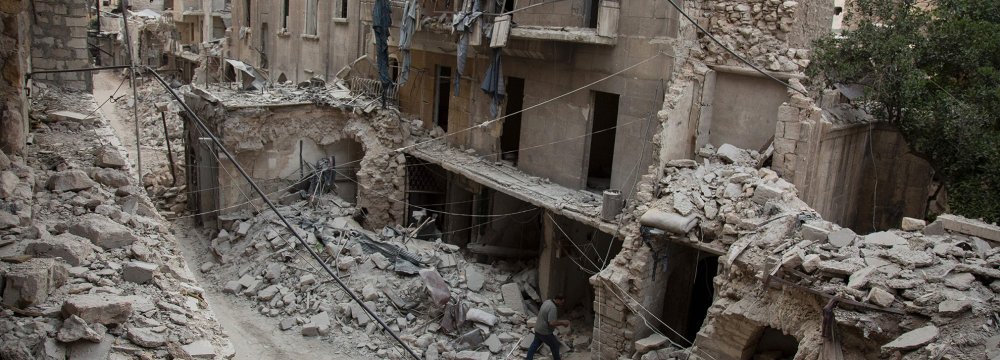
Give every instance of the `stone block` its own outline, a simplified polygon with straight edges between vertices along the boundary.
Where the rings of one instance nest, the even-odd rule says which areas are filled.
[[[905,231],[919,231],[924,229],[926,225],[926,221],[921,219],[917,219],[908,217],[903,217],[901,224],[901,229]]]
[[[780,199],[784,191],[779,187],[768,184],[762,184],[756,187],[752,200],[754,202],[762,205],[773,199]]]
[[[125,264],[123,268],[122,278],[126,281],[140,284],[144,284],[150,282],[158,271],[160,265],[141,261],[133,261]]]
[[[658,349],[662,347],[668,342],[668,338],[662,335],[658,334],[653,334],[641,340],[635,341],[635,349],[637,353],[642,354],[654,350]]]
[[[310,318],[310,322],[303,326],[303,328],[301,332],[303,336],[323,336],[329,333],[331,321],[328,313],[324,311],[314,315]]]
[[[485,276],[473,265],[469,265],[465,268],[466,284],[467,288],[472,291],[477,292],[482,289],[485,281]]]
[[[86,190],[96,185],[84,171],[75,169],[60,172],[53,175],[49,178],[46,186],[49,190],[57,192],[74,191]]]
[[[14,173],[10,171],[2,171],[0,174],[0,199],[8,199],[13,196],[19,182],[19,177]]]
[[[94,327],[89,326],[83,319],[74,315],[66,319],[63,323],[57,335],[57,340],[66,343],[74,342],[82,339],[97,343],[101,341],[106,333],[106,328],[100,324],[94,324]]]
[[[216,358],[215,347],[208,339],[202,339],[193,342],[187,345],[181,346],[181,349],[189,356],[193,359],[212,359]]]
[[[864,242],[866,245],[886,247],[900,246],[900,245],[904,246],[908,245],[908,242],[900,236],[894,233],[887,231],[882,231],[868,234],[864,236]]]
[[[156,348],[166,345],[167,337],[166,329],[151,328],[129,327],[127,333],[128,339],[137,345],[146,348]]]
[[[937,327],[933,325],[929,325],[927,326],[910,331],[901,335],[891,342],[881,347],[883,351],[906,351],[919,348],[929,343],[938,337],[939,331]]]
[[[523,302],[523,298],[520,287],[517,283],[509,283],[501,286],[501,292],[503,300],[507,307],[522,314],[525,313]]]
[[[116,169],[106,168],[97,169],[93,174],[93,180],[101,184],[114,188],[130,185],[129,179],[125,172]]]
[[[749,160],[749,158],[744,150],[730,144],[724,144],[717,150],[716,154],[719,158],[728,163],[743,163]]]
[[[106,325],[111,324],[119,324],[127,321],[131,314],[133,309],[131,300],[125,297],[103,294],[88,294],[84,295],[75,295],[68,298],[64,303],[62,307],[62,313],[66,317],[74,315],[78,316],[89,323],[98,323]]]
[[[855,232],[848,228],[843,228],[836,231],[832,232],[828,235],[828,242],[832,245],[838,247],[844,247],[852,244],[857,236]]]
[[[895,296],[890,293],[882,288],[874,287],[870,291],[864,300],[873,304],[884,307],[890,307],[895,300]]]
[[[137,237],[126,227],[104,216],[92,213],[86,215],[80,220],[68,228],[69,233],[89,239],[93,244],[105,249],[114,249],[129,245],[137,241]]]
[[[996,242],[1000,242],[1000,226],[985,223],[978,220],[968,219],[960,216],[949,214],[938,215],[937,221],[940,221],[945,229],[950,231],[973,236]]]
[[[35,258],[23,263],[14,265],[8,270],[3,282],[3,304],[12,307],[23,308],[44,302],[52,291],[66,283],[68,276],[68,270],[56,261],[51,259]]]
[[[64,233],[57,236],[29,242],[25,249],[25,253],[40,258],[61,258],[67,263],[73,266],[79,266],[93,254],[93,249],[89,240],[69,233]]]
[[[822,241],[827,239],[830,232],[828,229],[821,225],[807,223],[803,225],[801,231],[802,238],[805,240],[818,241]]]

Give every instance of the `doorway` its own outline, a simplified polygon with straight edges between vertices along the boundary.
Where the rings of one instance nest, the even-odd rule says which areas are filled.
[[[602,191],[610,188],[613,165],[617,122],[620,96],[616,94],[594,91],[593,97],[592,123],[589,148],[589,161],[586,188],[593,190]]]
[[[520,112],[523,108],[524,90],[524,78],[508,77],[506,90],[507,96],[505,114],[509,116],[504,119],[500,145],[501,149],[500,159],[506,161],[510,161],[516,167],[520,142],[521,120],[521,116]]]
[[[587,16],[587,27],[592,28],[597,28],[598,24],[599,13],[601,0],[589,0]]]
[[[438,65],[435,80],[435,99],[434,114],[435,124],[440,127],[446,132],[448,131],[448,115],[450,103],[450,89],[452,69],[450,67]]]
[[[692,289],[691,301],[688,308],[688,316],[689,322],[685,334],[686,339],[693,343],[696,336],[703,324],[714,299],[714,284],[713,280],[718,272],[718,256],[710,256],[699,260],[697,267],[697,271]]]
[[[269,67],[267,52],[268,47],[267,45],[267,41],[269,34],[269,28],[268,23],[263,23],[260,38],[261,38],[259,51],[260,60],[260,64],[261,68],[266,69]]]

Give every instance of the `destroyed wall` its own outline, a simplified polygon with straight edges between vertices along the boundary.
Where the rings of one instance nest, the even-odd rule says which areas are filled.
[[[644,243],[636,219],[646,212],[648,204],[669,181],[669,170],[688,159],[717,156],[713,147],[699,151],[715,137],[720,141],[742,141],[755,151],[766,144],[773,133],[766,131],[727,136],[712,133],[712,129],[744,128],[749,129],[769,128],[777,123],[776,115],[779,107],[787,98],[779,91],[763,92],[738,89],[754,89],[760,76],[733,57],[685,20],[679,23],[677,46],[670,54],[674,62],[661,109],[657,115],[661,125],[653,141],[659,161],[636,187],[638,205],[626,210],[625,226],[620,230],[624,239],[622,251],[608,268],[591,278],[591,283],[595,288],[595,339],[602,339],[591,346],[597,356],[612,357],[633,351],[633,342],[656,331],[667,331],[656,320],[664,314],[665,290],[671,286],[667,276],[654,268],[658,261],[670,262],[671,257],[688,255]],[[795,80],[809,63],[805,38],[824,33],[817,30],[830,24],[821,14],[823,5],[810,2],[742,1],[701,1],[683,2],[684,10],[721,42],[759,66],[786,80]],[[732,218],[717,226],[716,232],[735,232],[739,219]],[[741,116],[714,115],[714,107],[727,107]],[[743,96],[755,99],[754,106],[735,107]],[[714,202],[710,208],[716,217],[720,210]],[[675,314],[665,315],[668,320],[678,318]],[[682,286],[675,291],[692,291]],[[732,81],[716,81],[720,76]],[[758,95],[764,95],[764,100],[757,101]],[[729,93],[739,96],[719,96]],[[767,121],[760,125],[753,121]]]
[[[30,107],[24,90],[26,85],[24,74],[31,69],[30,48],[29,13],[25,11],[27,7],[27,2],[21,1],[7,1],[0,4],[0,32],[0,49],[0,69],[4,75],[0,83],[0,93],[3,97],[0,101],[0,151],[9,155],[20,154],[25,145],[28,128],[28,114]]]
[[[316,13],[307,14],[305,1],[290,1],[286,28],[282,28],[282,0],[251,1],[251,8],[247,10],[245,1],[232,2],[233,21],[229,38],[229,57],[268,71],[269,81],[276,82],[282,76],[295,84],[315,77],[330,82],[339,71],[361,55],[360,36],[369,30],[363,28],[358,18],[360,1],[350,0],[347,5],[347,16],[342,18],[334,11],[340,1],[319,1]],[[316,16],[316,34],[306,33],[306,16]],[[248,14],[250,22],[246,22]]]
[[[366,226],[375,228],[403,222],[406,156],[392,151],[403,143],[405,135],[400,131],[400,119],[389,112],[358,114],[348,111],[302,103],[271,106],[255,105],[229,106],[217,99],[207,100],[202,96],[187,94],[184,99],[208,124],[247,171],[273,199],[298,197],[287,193],[305,182],[299,181],[299,144],[309,144],[302,158],[313,167],[321,157],[337,155],[338,179],[345,180],[336,184],[346,199],[354,198],[350,194],[356,188],[358,207],[368,210]],[[212,163],[209,167],[199,167],[190,174],[189,181],[201,182],[188,186],[196,191],[206,188],[209,195],[200,195],[198,213],[220,209],[220,215],[264,206],[228,160],[220,162],[212,155],[198,154],[205,147],[199,144],[200,131],[189,129],[187,151],[201,161]],[[221,170],[211,170],[217,163]],[[311,169],[307,166],[304,173],[309,174]]]
[[[892,228],[904,217],[925,218],[929,199],[932,195],[933,170],[927,161],[913,154],[899,131],[887,124],[872,123],[870,117],[846,104],[833,104],[830,111],[820,110],[814,101],[799,94],[792,94],[791,101],[780,107],[775,136],[772,168],[799,188],[802,198],[826,218],[863,233]]]
[[[90,67],[90,53],[87,41],[87,31],[90,23],[89,0],[35,0],[33,4],[33,18],[31,52],[33,70],[77,69]],[[70,72],[55,74],[41,74],[31,77],[36,81],[45,81],[80,90],[92,91],[93,87],[92,74],[88,72]]]

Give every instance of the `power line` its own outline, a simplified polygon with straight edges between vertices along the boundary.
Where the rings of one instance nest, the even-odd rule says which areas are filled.
[[[716,44],[748,66],[766,77],[771,79],[781,84],[786,87],[802,94],[808,97],[808,93],[802,90],[796,88],[764,71],[754,64],[725,45],[699,24],[692,18],[678,5],[672,0],[665,0],[671,5],[684,17],[700,31],[704,34]]]

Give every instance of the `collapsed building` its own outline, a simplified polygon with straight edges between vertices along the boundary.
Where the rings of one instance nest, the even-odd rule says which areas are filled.
[[[188,61],[184,101],[195,113],[184,113],[187,210],[205,227],[220,230],[210,244],[218,262],[202,265],[228,293],[249,298],[283,330],[296,330],[307,336],[350,334],[382,358],[404,354],[383,340],[368,315],[308,272],[288,234],[302,235],[344,274],[359,279],[351,284],[404,339],[426,357],[483,358],[513,353],[527,346],[532,313],[541,300],[565,293],[574,326],[561,334],[569,350],[596,358],[869,358],[876,355],[950,358],[997,353],[997,227],[945,214],[926,228],[920,221],[940,195],[927,163],[909,152],[899,133],[851,108],[852,90],[816,90],[803,74],[809,63],[809,41],[839,27],[841,10],[827,4],[787,1],[689,1],[675,8],[673,1],[570,0],[538,4],[457,2],[305,1],[274,0],[226,3],[234,18],[222,42],[194,57],[191,45],[179,51]],[[300,228],[283,229],[239,175],[232,161],[238,162]],[[235,158],[228,159],[192,121],[203,120]],[[207,29],[201,22],[203,45],[214,41]],[[449,323],[412,314],[441,315]],[[386,4],[392,15],[372,10]]]

